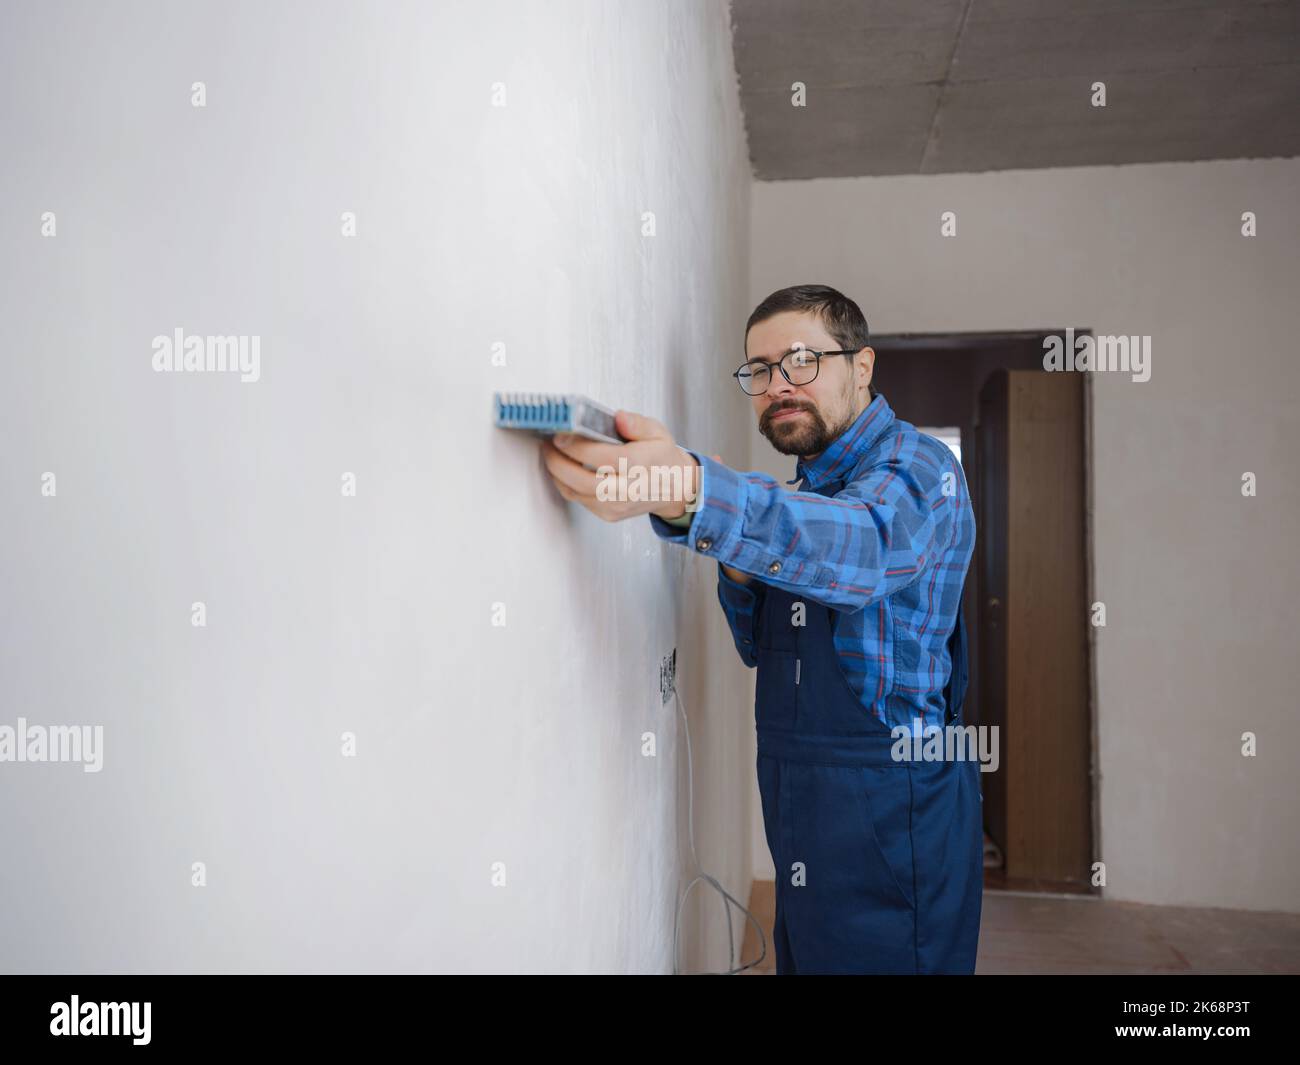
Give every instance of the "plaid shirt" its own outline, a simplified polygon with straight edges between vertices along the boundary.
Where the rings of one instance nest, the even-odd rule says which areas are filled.
[[[898,419],[879,392],[854,423],[812,462],[798,461],[792,484],[802,479],[799,491],[790,492],[766,474],[737,472],[701,453],[685,448],[701,465],[700,504],[685,530],[650,514],[655,535],[719,560],[718,596],[743,662],[756,667],[756,624],[766,584],[843,612],[833,637],[844,674],[865,708],[889,728],[943,725],[943,695],[951,664],[946,642],[953,630],[976,537],[973,510],[961,465],[947,446]],[[746,586],[730,579],[720,567],[722,563],[758,578]]]

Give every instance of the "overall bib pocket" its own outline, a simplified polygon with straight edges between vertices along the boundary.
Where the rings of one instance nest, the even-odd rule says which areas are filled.
[[[796,652],[760,649],[758,653],[755,712],[757,729],[793,730],[796,726],[797,712],[798,674],[801,670]]]

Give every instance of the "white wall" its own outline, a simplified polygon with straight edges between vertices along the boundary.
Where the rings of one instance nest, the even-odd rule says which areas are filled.
[[[1300,798],[1293,761],[1300,744],[1295,677],[1300,585],[1294,547],[1300,506],[1294,451],[1300,435],[1300,368],[1293,327],[1300,294],[1294,249],[1300,244],[1300,160],[1286,159],[755,184],[750,303],[785,285],[822,281],[857,299],[874,332],[1003,330],[1074,326],[1098,333],[1152,336],[1152,377],[1143,384],[1113,373],[1094,375],[1095,594],[1107,605],[1108,625],[1098,633],[1101,841],[1109,898],[1150,902],[1300,911]],[[757,440],[754,466],[783,473],[790,464]],[[1257,213],[1259,234],[1247,240],[1240,232],[1243,211]],[[1258,735],[1258,756],[1243,759],[1240,739],[1246,730]],[[957,237],[940,237],[940,214],[957,212]],[[1258,497],[1242,498],[1241,475],[1258,475]]]
[[[668,971],[676,892],[687,876],[684,749],[673,704],[659,703],[658,663],[675,645],[696,747],[699,854],[705,866],[744,898],[751,858],[734,826],[747,823],[752,678],[735,657],[716,599],[714,564],[656,540],[646,518],[611,527],[557,496],[541,468],[536,441],[492,427],[493,390],[572,390],[662,418],[690,446],[741,453],[749,421],[714,353],[734,350],[745,313],[749,180],[725,7],[719,2],[7,5],[0,19],[0,257],[4,343],[0,723],[103,725],[104,770],[92,775],[73,765],[0,764],[0,963],[6,971]],[[175,330],[261,337],[261,379],[152,372],[153,337]],[[690,964],[720,966],[727,960],[721,900],[696,893]],[[358,236],[340,236],[341,212],[357,212]],[[207,628],[191,627],[191,602],[207,604]],[[358,757],[340,756],[342,732],[357,734]],[[43,211],[57,213],[57,237],[39,235]],[[208,886],[191,887],[193,861],[207,862]],[[645,731],[658,733],[658,758],[641,757]],[[191,107],[192,82],[206,82],[207,107]],[[42,472],[57,474],[57,497],[41,497]],[[506,84],[506,108],[490,107],[493,82]],[[492,603],[506,603],[506,628],[491,627]],[[642,237],[642,211],[656,213],[657,235]],[[492,863],[505,862],[507,886],[491,886]],[[356,473],[356,498],[342,497],[343,472]],[[489,365],[498,340],[509,366]]]

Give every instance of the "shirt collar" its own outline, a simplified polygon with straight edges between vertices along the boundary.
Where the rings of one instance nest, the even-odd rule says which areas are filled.
[[[845,480],[851,475],[859,460],[880,438],[894,421],[894,413],[882,393],[878,392],[875,397],[850,426],[833,441],[823,452],[810,462],[801,458],[797,461],[794,478],[785,483],[792,484],[802,480],[801,490],[817,490],[828,484]]]

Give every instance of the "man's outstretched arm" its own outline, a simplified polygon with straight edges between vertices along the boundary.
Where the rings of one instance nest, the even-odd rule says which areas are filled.
[[[730,569],[839,610],[856,611],[920,578],[951,542],[962,506],[970,506],[963,477],[954,460],[944,461],[909,444],[831,497],[808,492],[789,492],[768,474],[736,472],[716,460],[684,448],[700,466],[700,503],[687,530],[677,529],[656,515],[650,518],[657,535],[711,556]]]

